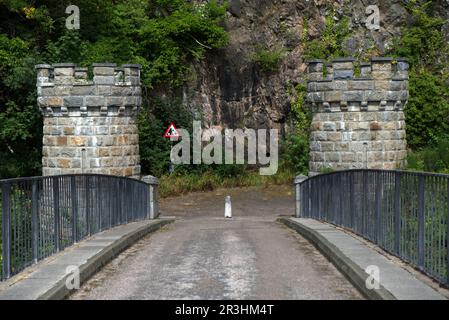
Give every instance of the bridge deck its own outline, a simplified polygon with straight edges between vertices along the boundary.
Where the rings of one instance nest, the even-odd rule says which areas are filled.
[[[293,214],[294,202],[291,187],[273,187],[267,189],[253,188],[195,194],[165,201],[162,205],[162,211],[179,219],[165,229],[146,238],[125,252],[95,276],[78,292],[71,298],[75,299],[361,299],[362,297],[331,263],[326,260],[309,242],[299,235],[276,221],[279,214]],[[224,197],[231,194],[234,218],[228,221],[223,218],[224,211]]]
[[[119,255],[83,285],[71,298],[76,299],[363,299],[361,295],[336,267],[319,252],[312,243],[316,245],[330,258],[329,248],[338,253],[338,266],[348,276],[349,265],[359,274],[357,282],[349,276],[359,289],[369,296],[362,287],[368,275],[363,272],[368,265],[379,266],[384,297],[403,299],[440,299],[445,297],[403,268],[400,263],[389,258],[365,242],[332,226],[312,220],[283,218],[307,231],[305,237],[277,222],[280,214],[289,217],[294,213],[294,199],[290,187],[281,187],[236,189],[194,194],[166,200],[162,203],[163,212],[177,217],[176,221],[160,231],[145,237]],[[82,280],[88,278],[125,248],[134,243],[144,235],[172,220],[165,218],[158,221],[147,221],[121,226],[97,235],[43,261],[0,285],[0,299],[64,298],[68,292],[65,287],[66,267],[70,265],[80,266]],[[231,194],[234,219],[224,219],[224,197]],[[321,238],[320,244],[310,236],[310,231]]]

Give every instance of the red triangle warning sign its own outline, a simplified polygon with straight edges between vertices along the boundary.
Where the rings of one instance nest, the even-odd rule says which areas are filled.
[[[170,139],[171,138],[179,138],[180,136],[179,132],[174,123],[171,123],[167,129],[164,135],[164,138]]]

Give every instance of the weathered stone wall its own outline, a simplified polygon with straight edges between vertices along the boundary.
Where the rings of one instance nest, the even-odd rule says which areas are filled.
[[[138,177],[140,173],[139,142],[136,119],[141,103],[140,72],[140,65],[123,65],[120,69],[114,64],[93,64],[93,81],[88,80],[88,68],[78,68],[73,64],[36,65],[37,72],[38,104],[44,116],[43,156],[42,161],[44,176],[48,175],[86,173],[94,173]]]
[[[312,109],[313,114],[310,151],[310,173],[315,174],[327,168],[338,170],[363,168],[378,169],[396,169],[402,165],[406,157],[406,148],[405,119],[403,110],[408,100],[408,64],[404,59],[381,58],[373,58],[370,63],[361,63],[358,68],[360,75],[354,76],[355,60],[351,58],[343,58],[327,63],[323,60],[316,60],[308,62],[308,88],[307,101]]]

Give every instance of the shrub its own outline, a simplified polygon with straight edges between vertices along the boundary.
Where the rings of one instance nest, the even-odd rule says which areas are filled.
[[[281,144],[280,167],[286,170],[291,170],[296,174],[306,174],[308,171],[310,130],[312,115],[305,103],[306,91],[306,86],[301,82],[298,86],[288,88],[289,93],[292,97],[291,106],[292,115],[295,126],[293,130]]]
[[[446,139],[440,139],[433,145],[422,149],[422,150],[414,152],[408,155],[407,162],[407,167],[409,170],[420,171],[434,172],[445,173],[449,173],[449,141],[446,137]]]
[[[432,145],[449,130],[449,88],[447,84],[449,76],[449,63],[448,59],[449,47],[443,30],[444,20],[430,15],[432,2],[414,1],[404,5],[412,17],[411,24],[402,30],[402,35],[394,41],[393,49],[390,53],[395,56],[407,58],[411,63],[410,76],[410,95],[409,102],[405,109],[407,137],[409,145],[413,150],[426,149]]]
[[[164,171],[169,159],[167,152],[169,146],[161,137],[160,131],[164,130],[170,118],[177,119],[181,117],[176,106],[172,109],[168,107],[153,110],[148,104],[150,93],[159,90],[169,95],[183,84],[189,76],[191,63],[205,56],[206,51],[225,46],[229,38],[221,23],[226,15],[226,6],[214,0],[201,4],[194,2],[175,0],[134,0],[120,1],[92,0],[78,0],[77,4],[81,11],[82,29],[69,31],[65,28],[64,9],[71,1],[34,1],[17,0],[13,1],[0,1],[0,122],[0,178],[36,175],[40,174],[42,132],[41,117],[36,102],[36,84],[34,65],[40,63],[71,62],[86,66],[93,62],[138,63],[142,65],[142,74],[144,109],[139,121],[144,172],[159,174]]]
[[[139,131],[139,140],[142,172],[156,176],[160,176],[168,172],[170,164],[170,154],[172,142],[162,136],[172,121],[179,128],[191,129],[192,125],[193,117],[192,113],[184,107],[179,99],[167,99],[154,98],[146,105],[142,109],[139,115],[138,123]]]
[[[440,75],[431,74],[431,72],[423,68],[413,68],[410,72],[410,79],[409,84],[410,96],[409,101],[405,109],[407,138],[409,147],[415,150],[426,147],[436,142],[437,139],[449,131],[449,89]]]
[[[307,174],[308,170],[309,152],[309,137],[300,135],[294,134],[288,137],[281,145],[281,162],[280,167],[285,170],[292,170],[296,174]]]
[[[306,60],[315,59],[328,59],[347,55],[342,46],[342,45],[346,39],[350,34],[349,21],[349,17],[342,17],[338,22],[333,19],[335,12],[327,16],[325,20],[325,27],[319,38],[310,40],[306,34],[304,37],[304,57]],[[307,28],[307,22],[306,24],[306,30]]]
[[[275,71],[278,67],[283,57],[284,53],[284,49],[268,49],[264,47],[258,47],[252,56],[252,61],[260,66],[264,71],[268,72]]]

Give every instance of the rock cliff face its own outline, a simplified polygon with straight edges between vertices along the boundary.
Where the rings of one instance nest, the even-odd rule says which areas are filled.
[[[194,66],[195,71],[191,81],[184,88],[183,99],[184,103],[201,111],[206,126],[220,126],[234,128],[278,128],[284,133],[288,128],[291,96],[288,92],[289,86],[296,84],[304,78],[306,67],[304,56],[304,45],[301,40],[305,32],[310,38],[318,38],[325,26],[325,20],[329,15],[336,21],[347,15],[350,19],[351,36],[342,44],[348,55],[359,56],[361,51],[369,51],[375,55],[384,55],[392,45],[392,40],[410,20],[410,16],[404,8],[400,0],[385,1],[381,0],[342,0],[338,1],[318,0],[230,0],[228,14],[225,24],[230,36],[230,43],[228,47],[208,55],[204,61]],[[254,51],[261,47],[275,50],[280,49],[284,53],[276,70],[267,71],[254,61]],[[380,30],[368,30],[365,24],[367,16],[366,9],[368,5],[377,5],[380,10]],[[449,0],[437,0],[436,9],[445,19],[449,19]],[[449,22],[447,28],[449,35]]]

